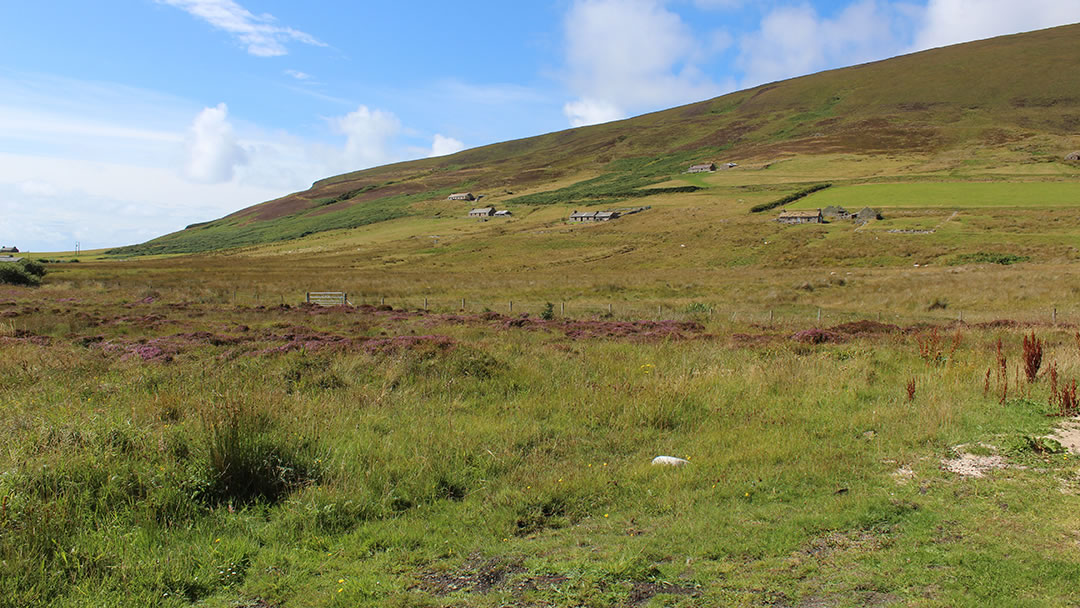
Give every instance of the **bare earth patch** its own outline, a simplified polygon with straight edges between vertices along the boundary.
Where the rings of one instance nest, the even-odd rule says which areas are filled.
[[[1004,457],[996,454],[997,449],[987,444],[978,445],[996,453],[989,455],[980,455],[972,454],[966,451],[967,445],[959,445],[954,448],[958,455],[956,458],[941,461],[942,468],[963,477],[983,477],[988,471],[1007,468],[1008,464]]]
[[[1080,417],[1075,417],[1063,421],[1054,432],[1048,437],[1059,442],[1069,453],[1074,454],[1080,453]]]

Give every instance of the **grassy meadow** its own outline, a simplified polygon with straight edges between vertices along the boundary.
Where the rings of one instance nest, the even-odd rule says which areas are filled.
[[[1061,386],[1080,375],[1080,349],[1066,307],[1052,326],[1043,307],[1067,290],[1072,266],[1041,265],[1030,287],[1031,263],[917,270],[860,272],[819,269],[804,287],[782,269],[753,269],[756,287],[730,297],[746,268],[704,276],[606,271],[570,279],[512,271],[480,276],[337,270],[340,258],[322,256],[307,269],[284,268],[278,255],[227,256],[51,265],[43,287],[0,290],[0,436],[0,606],[658,606],[1069,605],[1080,573],[1075,502],[1080,476],[1072,455],[1038,439],[1057,424],[1047,369],[1054,364]],[[299,306],[304,284],[343,285],[346,278],[375,286],[354,309]],[[957,296],[943,309],[927,310],[923,300],[942,290],[984,292],[962,324],[951,321]],[[1032,333],[1045,342],[1045,362],[1034,382],[1021,372],[1021,338]],[[943,463],[962,457],[989,464],[979,477],[952,472]],[[467,298],[466,310],[444,299],[421,310],[426,288]],[[657,454],[688,459],[681,469],[649,465]],[[1031,290],[1031,306],[995,309],[998,301],[1023,302],[1013,290]],[[497,304],[511,293],[528,294],[511,313]],[[571,309],[544,314],[542,303],[566,298]],[[1000,338],[1007,363],[1002,375],[995,343]],[[991,297],[981,284],[1009,286]]]

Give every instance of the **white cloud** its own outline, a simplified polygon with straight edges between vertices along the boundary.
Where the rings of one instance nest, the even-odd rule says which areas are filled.
[[[618,120],[625,117],[624,111],[612,103],[602,100],[585,98],[566,103],[563,108],[563,112],[573,127],[585,126]]]
[[[342,117],[331,120],[331,125],[341,134],[347,136],[342,161],[344,170],[355,170],[374,166],[401,159],[400,155],[394,151],[393,140],[400,134],[402,127],[400,121],[393,113],[377,109],[373,110],[361,104],[358,109]]]
[[[54,197],[60,195],[60,189],[51,183],[33,180],[29,180],[17,184],[18,190],[24,195],[36,197]]]
[[[281,56],[288,53],[285,43],[293,41],[316,46],[327,46],[309,34],[292,28],[275,25],[276,19],[270,14],[255,15],[232,0],[156,0],[160,3],[176,7],[234,36],[247,47],[248,53],[261,57]]]
[[[455,153],[465,149],[464,143],[454,138],[441,135],[442,134],[435,134],[433,140],[431,152],[428,156],[431,157],[443,156]]]
[[[185,146],[186,150],[186,159],[183,170],[183,175],[193,181],[203,183],[220,183],[229,181],[233,178],[236,167],[247,162],[247,155],[242,147],[238,144],[231,125],[227,118],[227,107],[223,102],[214,107],[203,109],[198,115],[190,128]]]
[[[564,23],[567,46],[568,86],[580,98],[564,105],[564,113],[572,124],[580,125],[623,117],[628,113],[661,108],[711,97],[727,90],[702,73],[696,64],[703,59],[703,50],[713,45],[701,43],[679,15],[668,10],[661,0],[575,0],[565,18]]]
[[[920,30],[915,38],[913,48],[918,50],[1072,23],[1080,22],[1080,2],[1074,0],[929,0]]]
[[[283,191],[233,182],[222,184],[198,184],[185,180],[170,168],[150,168],[118,163],[17,154],[0,153],[0,241],[18,239],[18,247],[36,251],[70,249],[78,239],[86,249],[139,242],[179,229],[190,223],[216,218],[240,208],[283,195]]]
[[[810,5],[787,6],[774,9],[765,16],[758,31],[744,36],[739,40],[739,54],[735,64],[743,70],[744,77],[741,86],[746,87],[842,65],[850,65],[885,58],[904,48],[895,30],[902,27],[902,10],[897,6],[875,0],[860,0],[849,5],[834,18],[821,18]]]
[[[290,69],[288,69],[283,72],[297,80],[309,80],[311,77],[311,75],[301,71]]]

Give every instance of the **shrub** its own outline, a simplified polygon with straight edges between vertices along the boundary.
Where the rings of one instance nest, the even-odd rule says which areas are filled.
[[[4,284],[30,286],[36,286],[40,284],[41,280],[40,276],[28,271],[24,265],[20,263],[0,263],[0,284]]]
[[[47,271],[45,265],[38,260],[24,259],[18,262],[28,274],[30,274],[40,278],[44,276]]]
[[[554,313],[554,306],[552,302],[547,302],[544,308],[540,314],[540,318],[543,320],[553,320],[555,316]]]

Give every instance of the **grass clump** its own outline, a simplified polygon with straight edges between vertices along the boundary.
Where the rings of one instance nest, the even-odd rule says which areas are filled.
[[[212,504],[234,504],[275,503],[297,488],[316,482],[320,475],[320,459],[316,457],[316,446],[309,440],[288,440],[268,413],[242,401],[228,403],[204,415],[204,425],[208,444],[204,463],[205,483],[201,497]]]

